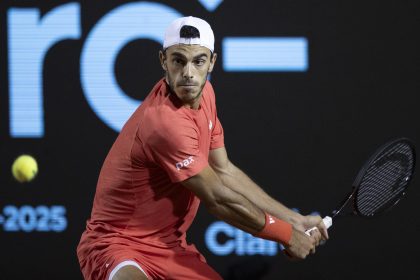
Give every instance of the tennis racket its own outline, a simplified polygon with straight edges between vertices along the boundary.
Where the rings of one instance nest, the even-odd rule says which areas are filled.
[[[333,219],[339,216],[351,214],[363,217],[373,217],[382,213],[390,209],[400,201],[402,197],[406,194],[406,190],[413,177],[416,157],[415,148],[413,142],[406,138],[401,138],[389,142],[379,148],[369,159],[360,170],[353,183],[352,191],[346,196],[345,200],[341,203],[332,211],[330,216],[327,216],[322,220],[328,229],[332,224]],[[317,228],[315,227],[304,232],[308,235]]]

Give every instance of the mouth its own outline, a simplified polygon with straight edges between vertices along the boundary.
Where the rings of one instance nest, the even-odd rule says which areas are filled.
[[[178,86],[186,90],[192,90],[196,88],[198,86],[194,84],[181,84]]]
[[[195,84],[179,84],[179,86],[186,87],[193,87],[198,85]]]

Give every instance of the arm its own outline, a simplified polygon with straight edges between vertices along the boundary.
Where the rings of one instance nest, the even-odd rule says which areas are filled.
[[[278,221],[272,225],[266,222],[266,215],[262,210],[242,194],[226,186],[211,167],[207,166],[202,171],[186,180],[182,181],[183,185],[197,195],[204,204],[210,213],[232,225],[254,235],[260,236],[267,239],[279,241],[283,235],[277,228],[269,234],[265,234],[267,229],[284,222]],[[299,231],[292,229],[292,234],[290,239],[288,239],[289,244],[285,244],[290,255],[293,257],[301,259],[305,258],[310,252],[314,252],[314,248],[320,240],[314,237],[309,237]]]
[[[315,226],[320,230],[323,238],[327,240],[328,234],[326,229],[321,221],[321,217],[307,216],[303,216],[293,211],[271,197],[255,183],[243,172],[228,159],[226,149],[224,148],[210,150],[209,161],[210,165],[215,171],[220,178],[224,185],[247,198],[258,207],[264,211],[292,224],[297,230],[304,231]]]
[[[205,205],[209,212],[224,221],[249,233],[254,234],[258,232],[264,227],[265,221],[265,216],[263,212],[245,197],[231,189],[224,186],[222,182],[211,167],[207,166],[198,174],[182,182],[182,184],[196,194]]]
[[[212,167],[226,186],[242,194],[256,204],[260,209],[292,224],[299,222],[303,218],[300,214],[291,210],[271,197],[255,183],[242,171],[232,163],[229,161],[225,148],[218,148],[220,149],[210,150],[209,162]]]

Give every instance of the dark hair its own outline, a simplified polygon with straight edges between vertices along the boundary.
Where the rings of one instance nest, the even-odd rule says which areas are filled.
[[[161,50],[164,56],[166,57],[166,51],[167,49],[166,48]],[[214,55],[214,54],[211,50],[210,52],[210,60],[212,60]]]
[[[184,25],[180,30],[180,37],[183,38],[200,38],[200,34],[199,30],[195,27],[188,25]]]

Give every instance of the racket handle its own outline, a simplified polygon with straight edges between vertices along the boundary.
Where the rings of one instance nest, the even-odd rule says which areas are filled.
[[[328,216],[325,216],[322,220],[327,229],[332,226],[332,218]],[[314,227],[306,231],[305,232],[306,235],[310,236],[310,233],[314,230],[318,228],[316,227]],[[284,245],[281,245],[283,249],[282,249],[285,254],[289,257],[291,257],[291,256],[283,246]]]
[[[332,218],[328,216],[327,216],[323,218],[323,222],[327,229],[332,226]],[[311,233],[311,232],[316,229],[318,228],[316,227],[314,227],[310,229],[306,231],[305,230],[305,235],[306,233],[309,237]]]

